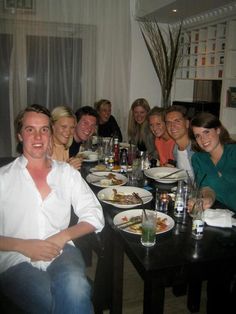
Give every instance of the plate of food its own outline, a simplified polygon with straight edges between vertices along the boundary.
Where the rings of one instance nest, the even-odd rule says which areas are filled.
[[[108,172],[110,171],[106,165],[104,164],[99,164],[94,167],[90,168],[90,170],[89,170],[91,173],[96,172]]]
[[[141,197],[144,204],[150,202],[153,198],[152,194],[148,191],[144,189],[136,187],[128,186],[121,186],[117,188],[108,187],[98,192],[98,199],[103,202],[114,206],[120,208],[132,208],[136,206],[141,205],[140,197]]]
[[[173,167],[155,167],[153,168],[152,168],[144,170],[144,174],[148,177],[153,179],[161,183],[173,183],[180,180],[185,180],[187,177],[186,171],[184,169],[180,169]]]
[[[95,173],[92,173],[87,175],[86,180],[87,182],[95,186],[101,187],[105,187],[112,186],[112,187],[117,186],[121,186],[126,184],[128,180],[127,177],[119,173],[115,174],[111,172],[99,172]]]
[[[134,234],[141,235],[142,229],[141,222],[142,213],[142,209],[133,209],[125,211],[119,213],[113,218],[113,222],[116,226],[121,228],[123,231]],[[161,234],[169,231],[173,228],[175,224],[174,221],[171,217],[166,214],[159,212],[157,212],[156,229],[156,234]]]
[[[88,162],[94,162],[98,161],[98,153],[94,151],[89,151],[89,150],[87,151],[79,152],[77,155],[77,157],[79,157],[83,158],[83,161]]]

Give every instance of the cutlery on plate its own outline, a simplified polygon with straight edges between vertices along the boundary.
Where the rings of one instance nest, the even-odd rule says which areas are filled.
[[[171,176],[180,172],[184,171],[184,169],[180,169],[176,171],[169,174],[165,175],[161,177],[159,177],[159,179],[163,179],[171,177]]]
[[[138,222],[138,220],[134,222],[130,223],[125,224],[127,225],[122,225],[120,226],[116,225],[116,227],[118,227],[120,229],[125,229],[129,227],[134,225],[139,224],[142,222],[141,218]]]
[[[120,226],[132,223],[140,222],[141,221],[141,217],[140,216],[136,216],[134,217],[133,217],[129,220],[125,221],[121,223],[116,224],[115,223],[116,227],[120,227]]]
[[[142,198],[140,197],[138,193],[134,192],[133,191],[133,195],[140,201],[142,206],[142,210],[144,214],[146,220],[148,220],[148,217],[146,211],[144,207],[144,203]]]
[[[122,203],[125,201],[123,200],[116,200],[112,199],[100,198],[101,201],[104,201],[116,203]],[[135,204],[141,204],[143,201],[143,199],[148,198],[150,198],[150,195],[144,195],[146,196],[141,196],[140,199],[136,197],[139,202]],[[132,205],[130,204],[123,204],[126,205]]]

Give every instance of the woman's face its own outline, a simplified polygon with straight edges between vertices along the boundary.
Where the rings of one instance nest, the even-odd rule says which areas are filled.
[[[74,118],[72,117],[61,117],[54,123],[53,128],[53,138],[56,144],[61,144],[66,145],[71,137],[73,137],[76,122]]]
[[[155,137],[160,138],[165,134],[166,130],[166,126],[164,121],[163,121],[161,116],[157,115],[152,115],[150,116],[149,117],[149,125],[151,130]]]
[[[106,123],[109,119],[111,115],[111,105],[107,104],[102,104],[100,107],[99,111],[98,112],[99,116],[99,120],[100,124],[102,124]]]
[[[137,106],[133,109],[133,113],[134,119],[138,124],[142,124],[145,120],[148,112],[141,106]]]
[[[196,140],[201,149],[211,154],[212,154],[219,145],[221,145],[220,142],[219,136],[220,134],[220,130],[219,128],[213,129],[215,128],[209,128],[211,129],[200,127],[193,127],[193,132]]]

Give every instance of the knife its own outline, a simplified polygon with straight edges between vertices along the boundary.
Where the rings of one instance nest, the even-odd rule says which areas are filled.
[[[173,175],[178,173],[182,171],[184,171],[184,169],[180,169],[172,173],[165,175],[161,177],[159,177],[159,179],[163,179],[168,178]]]

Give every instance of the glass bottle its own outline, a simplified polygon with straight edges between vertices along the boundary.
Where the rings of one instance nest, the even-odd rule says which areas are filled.
[[[178,180],[178,185],[176,193],[176,197],[174,207],[174,215],[177,217],[183,217],[184,213],[184,192],[183,185],[184,183],[181,179],[179,182]]]
[[[127,151],[124,147],[121,151],[120,157],[120,161],[121,173],[127,173],[128,161]]]
[[[201,239],[203,236],[204,225],[203,216],[203,202],[201,198],[197,199],[191,211],[192,221],[192,237],[195,239]]]
[[[115,166],[119,165],[119,160],[120,162],[119,157],[119,147],[118,138],[114,138],[113,154],[114,156],[114,165],[117,165]]]

